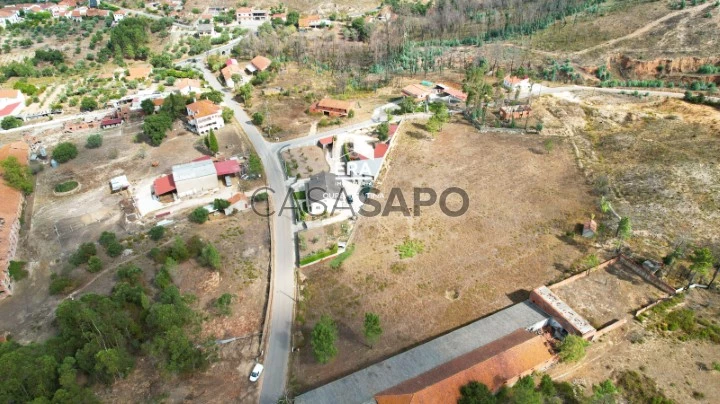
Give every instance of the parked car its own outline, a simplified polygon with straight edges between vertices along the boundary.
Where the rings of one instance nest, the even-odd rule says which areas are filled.
[[[263,365],[259,363],[256,363],[253,368],[249,377],[250,382],[256,382],[260,377],[264,369]]]
[[[229,175],[225,175],[227,176],[224,176],[224,182],[226,187],[231,187],[232,185],[232,180],[230,176]]]

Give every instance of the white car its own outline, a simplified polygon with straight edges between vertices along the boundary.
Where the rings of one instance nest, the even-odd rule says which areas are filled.
[[[251,372],[249,379],[252,382],[256,382],[260,377],[263,371],[264,367],[261,363],[256,363]]]

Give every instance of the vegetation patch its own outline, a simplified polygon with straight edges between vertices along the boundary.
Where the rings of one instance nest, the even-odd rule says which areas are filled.
[[[77,181],[70,180],[72,181],[68,181],[61,183],[57,184],[54,188],[55,193],[63,193],[71,191],[77,188],[79,184]]]
[[[30,274],[25,268],[27,263],[23,261],[11,261],[8,267],[8,271],[11,278],[15,281],[19,281],[26,278]]]
[[[398,252],[401,259],[411,258],[423,252],[425,248],[424,243],[420,240],[407,238],[404,242],[396,247],[396,251]]]
[[[334,269],[336,269],[340,267],[344,261],[352,255],[354,251],[355,247],[352,243],[351,245],[348,246],[344,252],[340,254],[336,257],[330,262],[330,267]]]
[[[671,404],[673,401],[667,398],[658,388],[654,380],[635,371],[623,371],[618,375],[617,380],[618,387],[622,389],[624,397],[631,403]]]
[[[338,248],[337,244],[333,244],[330,248],[321,250],[307,256],[301,259],[300,260],[300,265],[303,266],[323,259],[336,253],[337,253]]]

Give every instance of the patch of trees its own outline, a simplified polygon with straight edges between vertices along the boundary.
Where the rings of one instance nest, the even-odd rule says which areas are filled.
[[[129,17],[120,21],[110,32],[110,40],[108,45],[116,59],[144,59],[148,57],[149,53],[149,49],[147,45],[149,41],[148,28],[148,22],[145,18]]]
[[[169,95],[164,99],[163,104],[157,114],[153,114],[146,116],[143,125],[143,133],[147,138],[149,143],[154,146],[159,146],[166,136],[167,131],[171,129],[174,121],[180,118],[186,114],[186,106],[189,100],[188,98],[178,93],[174,93]],[[149,103],[145,103],[143,109],[146,114],[149,110]]]
[[[615,403],[620,395],[620,391],[610,379],[592,386],[592,393],[589,398],[584,395],[582,389],[567,382],[555,382],[545,373],[537,384],[531,375],[520,378],[512,387],[502,386],[495,394],[485,385],[476,381],[472,381],[460,388],[460,397],[457,401],[458,404],[508,404],[553,403],[557,402],[568,403]],[[629,401],[633,402],[651,402],[649,401]]]
[[[68,142],[62,142],[56,146],[52,154],[52,158],[59,163],[64,163],[69,161],[77,157],[78,152],[77,148],[74,143]]]
[[[64,55],[60,50],[54,49],[49,49],[45,50],[41,49],[35,50],[35,55],[33,59],[35,66],[41,62],[46,62],[54,64],[64,63],[65,60]]]
[[[59,305],[56,311],[58,334],[44,343],[24,346],[12,341],[0,344],[0,373],[5,381],[0,385],[0,402],[71,402],[94,403],[98,401],[90,389],[91,384],[110,384],[129,375],[139,355],[150,355],[162,370],[173,373],[186,374],[204,369],[212,356],[212,350],[198,347],[197,323],[201,320],[188,304],[195,300],[194,295],[182,295],[171,279],[176,262],[169,258],[154,277],[155,292],[143,280],[143,269],[133,265],[122,266],[117,272],[118,282],[109,296],[89,294],[73,300],[66,300]]]
[[[21,127],[23,123],[22,119],[14,117],[15,116],[6,116],[6,117],[1,120],[3,121],[0,121],[0,127],[5,130]]]

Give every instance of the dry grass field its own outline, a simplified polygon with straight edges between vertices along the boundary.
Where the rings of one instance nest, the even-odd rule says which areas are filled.
[[[517,134],[480,133],[463,121],[448,124],[433,141],[411,122],[401,128],[399,142],[389,156],[390,167],[380,189],[387,199],[391,188],[400,188],[411,206],[414,187],[431,187],[439,193],[449,187],[460,187],[468,192],[470,203],[468,212],[457,218],[445,216],[437,205],[423,209],[418,217],[394,213],[387,217],[360,217],[354,234],[355,252],[337,271],[322,263],[302,270],[307,279],[303,286],[301,312],[306,321],[299,326],[307,343],[311,329],[321,314],[330,314],[340,326],[339,355],[329,365],[317,365],[313,359],[308,343],[294,359],[292,384],[301,390],[326,382],[513,303],[526,299],[531,289],[561,277],[572,262],[588,254],[589,246],[583,242],[567,241],[563,236],[594,209],[590,191],[574,162],[569,144],[560,142],[551,154],[544,153],[541,138]],[[362,318],[366,311],[377,312],[382,319],[384,334],[374,349],[367,348],[362,342]],[[396,248],[407,239],[421,243],[424,250],[413,258],[401,259]],[[449,197],[448,205],[457,210],[460,201]]]
[[[333,12],[344,12],[349,14],[362,13],[373,10],[379,6],[381,2],[378,0],[336,0],[332,1],[296,0],[259,0],[243,2],[239,2],[236,0],[217,0],[212,2],[212,6],[222,6],[232,8],[238,8],[239,4],[246,3],[247,7],[264,8],[269,9],[272,7],[284,4],[288,10],[294,10],[299,11],[302,15],[309,14],[325,14],[329,15]],[[184,9],[187,13],[194,8],[205,10],[208,5],[208,1],[198,0],[188,0],[185,4]]]

